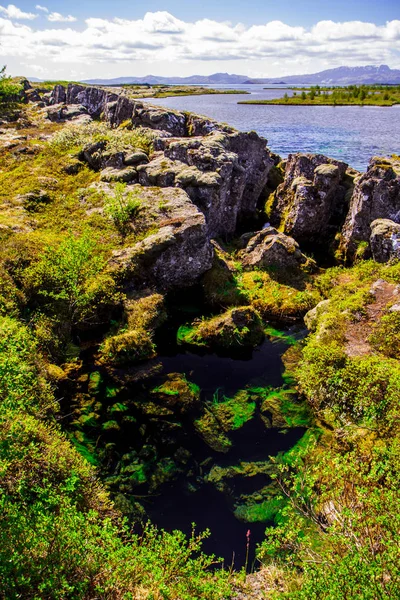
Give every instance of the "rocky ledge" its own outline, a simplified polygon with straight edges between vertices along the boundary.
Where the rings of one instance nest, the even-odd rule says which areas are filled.
[[[266,141],[254,132],[244,133],[206,117],[157,107],[107,89],[71,84],[66,88],[58,84],[51,93],[41,94],[27,85],[25,89],[26,102],[36,103],[43,116],[54,124],[70,122],[72,127],[91,127],[95,120],[106,122],[110,131],[137,131],[149,138],[149,149],[128,144],[117,148],[107,135],[87,142],[63,169],[69,175],[76,175],[85,167],[100,174],[100,187],[112,196],[117,182],[127,184],[125,193],[140,198],[140,217],[133,217],[131,225],[134,230],[138,219],[145,223],[146,236],[115,251],[109,264],[113,270],[124,274],[130,286],[153,287],[162,290],[191,285],[212,268],[214,251],[213,238],[230,239],[238,235],[244,223],[256,229],[240,238],[237,256],[246,272],[256,269],[300,270],[314,265],[301,251],[318,249],[350,262],[357,256],[374,256],[379,262],[398,257],[398,229],[400,221],[400,163],[398,158],[373,158],[366,173],[360,174],[345,163],[320,155],[291,153],[285,162],[268,150]],[[6,142],[18,152],[19,137],[8,130]],[[261,229],[263,211],[268,222]]]
[[[136,173],[131,169],[129,174],[125,171],[120,174],[123,181],[138,181],[142,186],[179,187],[185,190],[191,200],[205,214],[209,237],[232,235],[236,230],[238,221],[253,214],[274,162],[266,146],[267,141],[253,132],[243,133],[207,118],[183,112],[164,109],[102,89],[71,84],[66,89],[61,86],[56,86],[48,101],[50,106],[46,109],[51,120],[65,120],[70,115],[77,117],[103,118],[114,127],[122,125],[145,128],[151,131],[155,151],[150,160],[136,168]],[[114,164],[111,176],[118,179],[118,171],[124,168],[122,164]]]

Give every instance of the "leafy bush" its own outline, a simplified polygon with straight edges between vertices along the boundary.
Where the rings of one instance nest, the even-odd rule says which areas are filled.
[[[26,284],[34,295],[42,309],[62,324],[65,331],[69,336],[73,327],[96,323],[100,318],[101,310],[118,300],[113,279],[105,272],[106,260],[98,250],[98,242],[86,233],[79,237],[69,234],[57,246],[51,245],[47,246],[37,262],[27,269],[25,276]]]
[[[3,104],[12,100],[21,90],[21,85],[13,81],[12,78],[6,75],[6,66],[3,66],[0,70],[0,104]]]
[[[129,229],[129,221],[137,214],[140,209],[141,203],[138,197],[138,190],[126,192],[126,184],[120,183],[116,183],[113,196],[106,196],[104,203],[105,214],[111,218],[121,235],[125,235]]]

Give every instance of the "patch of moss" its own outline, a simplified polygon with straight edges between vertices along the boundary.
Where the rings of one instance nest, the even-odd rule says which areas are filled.
[[[312,280],[305,279],[301,284],[295,282],[291,285],[288,283],[279,283],[270,273],[262,271],[249,271],[241,274],[236,277],[238,286],[241,292],[246,298],[251,305],[255,308],[264,319],[272,319],[278,321],[290,321],[303,315],[317,304],[322,299],[318,291],[313,287]]]

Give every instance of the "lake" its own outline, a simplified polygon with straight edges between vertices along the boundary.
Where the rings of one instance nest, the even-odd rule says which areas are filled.
[[[214,95],[175,97],[147,100],[154,104],[174,109],[195,112],[228,124],[242,131],[254,130],[260,135],[267,138],[269,148],[284,158],[290,153],[301,152],[320,153],[346,162],[353,167],[361,171],[365,171],[371,156],[382,155],[400,154],[400,105],[392,107],[350,106],[310,106],[238,105],[238,100],[249,100],[282,98],[286,90],[282,89],[263,89],[264,85],[247,85],[234,87],[251,93],[247,95]],[[233,89],[228,85],[212,87]],[[287,89],[288,96],[293,93]]]

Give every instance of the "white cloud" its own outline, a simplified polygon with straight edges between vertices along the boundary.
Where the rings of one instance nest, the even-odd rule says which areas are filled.
[[[71,15],[65,16],[57,12],[51,12],[47,17],[48,21],[53,22],[69,22],[69,23],[77,21],[76,17],[75,17]]]
[[[4,14],[7,17],[11,19],[31,20],[36,19],[38,15],[21,11],[19,8],[12,4],[10,4],[6,7],[0,6],[0,13]]]
[[[9,12],[11,4],[7,9],[0,7],[0,11],[6,18],[0,18],[0,36],[2,40],[2,54],[8,57],[7,61],[19,65],[24,58],[55,72],[64,69],[66,76],[74,68],[84,66],[88,76],[107,67],[111,73],[117,74],[115,64],[132,74],[145,74],[152,70],[166,74],[180,74],[194,72],[228,69],[247,74],[252,70],[265,76],[307,72],[341,64],[351,65],[387,62],[392,66],[399,65],[400,45],[400,20],[395,20],[382,25],[358,21],[342,22],[322,21],[309,28],[290,26],[278,20],[248,27],[243,25],[204,19],[192,22],[180,20],[166,11],[148,12],[140,19],[132,20],[116,18],[110,20],[98,18],[87,19],[83,29],[73,26],[74,17],[52,12],[46,15],[50,23],[70,23],[69,27],[62,29],[54,27],[38,28],[13,22]]]
[[[37,10],[47,13],[49,12],[49,9],[47,7],[39,5],[36,5],[35,8]]]

